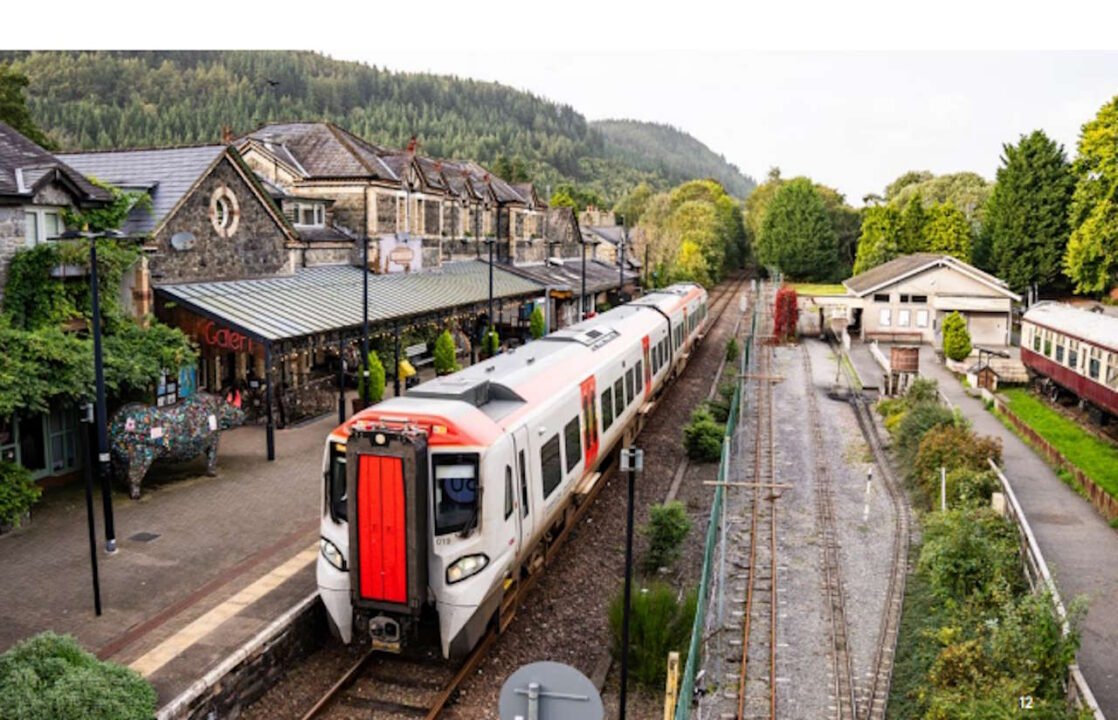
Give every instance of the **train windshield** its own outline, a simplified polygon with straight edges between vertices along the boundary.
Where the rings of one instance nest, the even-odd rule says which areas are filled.
[[[336,521],[345,521],[347,517],[347,491],[346,462],[346,448],[344,444],[331,442],[330,447],[329,467],[326,475],[329,510],[332,518]]]
[[[478,507],[479,495],[478,468],[478,454],[453,453],[433,454],[433,495],[435,526],[435,535],[442,535],[469,530],[478,525]]]

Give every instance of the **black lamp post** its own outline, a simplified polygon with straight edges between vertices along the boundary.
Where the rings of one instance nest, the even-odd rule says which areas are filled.
[[[620,238],[618,250],[619,254],[619,280],[618,303],[622,305],[622,300],[624,284],[624,251],[625,247],[628,242],[628,234],[627,227],[623,225],[623,236]]]
[[[367,405],[369,400],[369,364],[368,305],[368,286],[369,276],[368,261],[368,245],[370,240],[367,235],[362,238],[362,276],[363,280],[362,309],[362,356],[359,364],[362,375],[361,391],[361,406]]]
[[[581,252],[581,267],[580,312],[580,321],[585,320],[587,315],[586,304],[586,240],[580,237],[579,241]]]
[[[98,474],[101,485],[106,538],[106,552],[115,553],[117,549],[111,494],[110,458],[107,433],[107,418],[101,332],[101,319],[99,299],[99,286],[96,250],[97,240],[101,238],[119,238],[122,234],[113,230],[89,236],[90,250],[90,267],[96,396],[96,427],[98,446]]]

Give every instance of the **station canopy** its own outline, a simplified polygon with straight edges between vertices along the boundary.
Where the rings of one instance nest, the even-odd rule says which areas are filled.
[[[333,265],[297,269],[293,275],[269,278],[163,285],[154,289],[160,297],[188,311],[223,324],[262,342],[285,341],[360,328],[362,321],[363,269],[350,265]],[[369,323],[374,324],[396,321],[404,322],[486,304],[489,296],[489,266],[485,261],[470,260],[444,264],[438,269],[412,273],[369,275]],[[527,298],[543,294],[544,289],[539,283],[495,265],[493,269],[494,299]]]

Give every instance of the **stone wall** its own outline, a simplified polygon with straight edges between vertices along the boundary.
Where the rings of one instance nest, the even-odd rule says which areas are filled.
[[[294,265],[299,266],[304,264],[308,267],[324,265],[334,265],[349,264],[353,258],[353,242],[339,245],[322,246],[313,244],[304,250],[295,250],[299,255]],[[357,265],[360,262],[358,258]]]
[[[225,280],[281,274],[287,269],[286,238],[281,226],[266,209],[228,159],[223,159],[189,196],[163,227],[153,242],[156,251],[150,261],[151,273],[161,283],[207,280]],[[221,187],[227,188],[235,196],[239,209],[236,228],[230,237],[222,237],[210,219],[211,196]],[[194,248],[186,251],[172,250],[170,240],[176,232],[192,232],[197,240]]]
[[[17,251],[24,248],[26,243],[25,226],[25,218],[23,206],[0,206],[0,301],[3,297],[3,289],[6,284],[9,263]]]
[[[437,238],[422,238],[422,264],[424,270],[430,270],[439,267],[441,263],[441,240]]]

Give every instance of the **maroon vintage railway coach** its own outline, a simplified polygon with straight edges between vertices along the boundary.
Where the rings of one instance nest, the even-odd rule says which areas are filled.
[[[1062,390],[1072,393],[1089,406],[1099,421],[1105,416],[1118,417],[1118,317],[1054,302],[1040,302],[1029,309],[1022,319],[1021,354],[1022,361],[1039,384],[1055,396]]]

